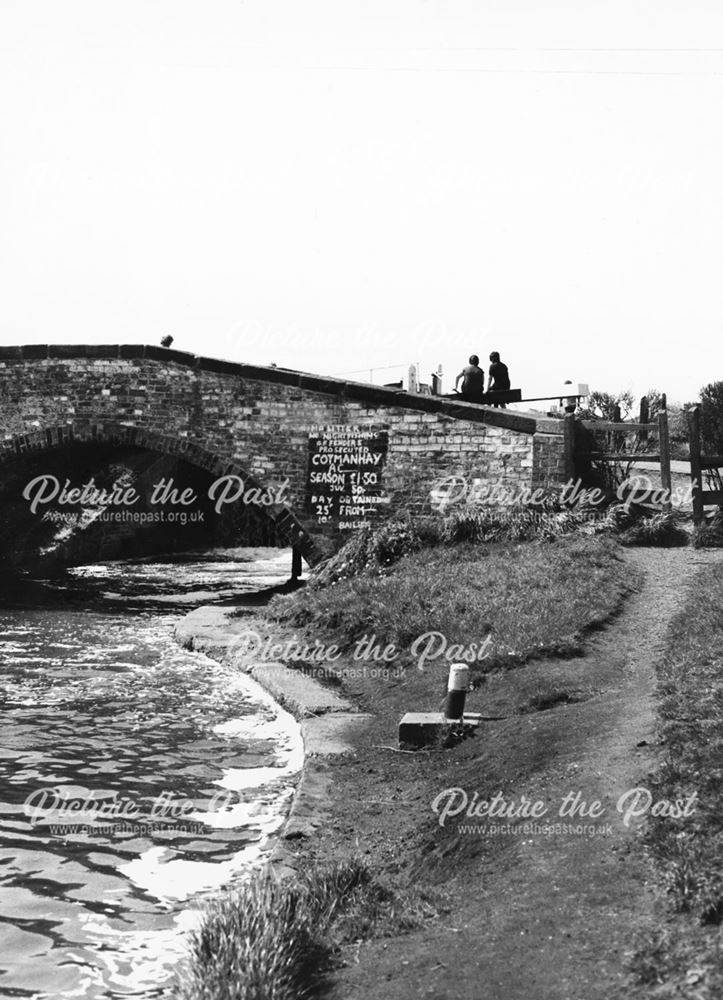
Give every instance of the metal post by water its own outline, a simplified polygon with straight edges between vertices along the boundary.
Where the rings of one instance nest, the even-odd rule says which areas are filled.
[[[444,711],[445,722],[461,722],[463,718],[466,695],[468,688],[469,669],[466,664],[454,663],[450,667]]]
[[[291,580],[298,580],[302,574],[302,556],[300,551],[295,545],[292,549],[292,561]]]

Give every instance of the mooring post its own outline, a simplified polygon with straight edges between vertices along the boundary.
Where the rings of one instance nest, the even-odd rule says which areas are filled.
[[[291,580],[298,580],[302,573],[302,559],[301,552],[295,545],[292,549],[292,561]]]
[[[450,665],[447,692],[444,709],[444,717],[446,722],[459,722],[463,720],[465,702],[468,685],[469,668],[466,664],[455,663]]]

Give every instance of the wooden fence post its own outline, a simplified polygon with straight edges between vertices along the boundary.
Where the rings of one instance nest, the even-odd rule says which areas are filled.
[[[640,424],[645,424],[649,423],[649,404],[647,396],[643,396],[640,401],[639,420]],[[648,440],[648,430],[640,430],[639,435],[640,444],[647,444]]]
[[[702,489],[701,458],[700,431],[700,408],[696,405],[688,415],[689,431],[690,472],[693,497],[693,516],[695,525],[702,523],[704,516]]]
[[[625,446],[625,436],[624,432],[616,431],[611,435],[612,449],[613,452],[620,452]],[[621,408],[619,404],[615,404],[613,412],[613,423],[621,423],[622,419]]]
[[[660,409],[658,413],[658,420],[660,460],[660,468],[661,484],[666,498],[663,502],[663,510],[668,513],[672,507],[672,491],[668,418],[666,393],[662,393]]]
[[[565,475],[566,482],[574,481],[575,477],[575,417],[573,413],[566,413],[563,419],[564,451]]]

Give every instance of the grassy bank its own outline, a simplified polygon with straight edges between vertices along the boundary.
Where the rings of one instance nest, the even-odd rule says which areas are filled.
[[[445,695],[450,662],[468,660],[473,688],[467,697],[466,710],[513,719],[563,703],[582,701],[596,693],[598,682],[574,657],[583,650],[586,635],[616,615],[636,580],[616,543],[606,538],[570,536],[553,541],[516,544],[436,546],[404,556],[381,575],[373,570],[322,588],[309,588],[289,597],[275,597],[268,610],[276,620],[270,627],[303,627],[303,636],[345,648],[347,655],[326,668],[347,698],[372,715],[364,745],[358,747],[359,771],[375,775],[379,766],[379,748],[395,742],[399,720],[405,711],[441,710]],[[440,826],[428,806],[437,792],[453,784],[492,794],[507,783],[506,761],[488,757],[480,769],[480,743],[472,739],[450,751],[384,756],[382,770],[396,789],[390,801],[401,805],[392,836],[380,826],[372,853],[412,880],[423,870],[428,883],[444,879],[449,871],[462,872],[481,849],[481,842],[456,838],[456,825]],[[527,742],[529,757],[525,765],[531,772],[544,769],[557,750],[554,742],[533,734]],[[373,635],[378,650],[394,646],[395,658],[385,661],[353,658],[358,642]],[[436,633],[434,656],[421,662],[415,641],[431,632]],[[350,803],[349,831],[353,829],[359,810]],[[472,650],[484,652],[484,659],[472,659]],[[413,803],[415,808],[407,815],[403,805]]]
[[[662,816],[651,818],[646,842],[657,863],[673,909],[680,916],[639,947],[633,965],[641,983],[661,984],[662,996],[694,995],[676,991],[695,986],[695,997],[707,999],[723,995],[723,969],[720,926],[723,919],[723,613],[723,580],[719,567],[706,570],[696,580],[678,617],[671,624],[668,652],[659,668],[660,726],[665,748],[662,766],[650,788],[655,800],[684,801],[696,794],[693,815],[677,818]]]
[[[356,734],[356,756],[320,766],[335,773],[329,821],[301,846],[301,881],[281,888],[263,879],[217,904],[194,942],[192,962],[180,997],[185,1000],[279,1000],[314,994],[343,944],[407,930],[432,914],[454,912],[466,884],[479,884],[481,864],[499,863],[512,843],[458,835],[456,824],[440,825],[430,805],[442,789],[457,785],[491,795],[527,774],[543,771],[558,750],[554,739],[530,723],[531,713],[566,701],[569,685],[560,682],[560,664],[543,658],[580,651],[586,633],[615,615],[634,581],[618,547],[610,539],[568,536],[554,540],[519,543],[435,545],[404,554],[394,551],[395,562],[272,600],[267,617],[268,635],[283,642],[292,633],[307,642],[336,643],[345,653],[322,670],[355,705],[373,714],[367,725]],[[439,708],[450,661],[469,660],[477,683],[467,702],[469,711],[485,711],[486,689],[496,675],[510,680],[528,672],[536,675],[535,687],[512,692],[507,710],[525,738],[509,737],[520,752],[514,756],[503,738],[491,744],[486,734],[446,750],[433,749],[415,754],[397,753],[394,745],[401,712]],[[364,879],[347,886],[344,875],[328,877],[329,858],[337,858],[339,873],[355,871],[359,854],[369,862]],[[394,656],[385,660],[354,658],[358,643],[372,636],[377,649],[394,647]],[[420,664],[416,640],[435,632],[440,653]],[[598,681],[575,675],[575,690]],[[532,660],[542,665],[522,671],[509,669]]]
[[[525,663],[531,656],[572,654],[580,650],[583,633],[605,620],[619,604],[629,581],[618,548],[610,539],[570,537],[553,542],[505,543],[485,547],[469,544],[437,546],[404,556],[383,576],[368,572],[316,589],[309,588],[294,595],[274,599],[268,611],[273,618],[288,625],[303,627],[310,634],[362,659],[372,636],[376,647],[394,646],[397,667],[449,664],[445,654],[453,647],[461,647],[475,674]],[[416,641],[432,631],[443,636],[435,641]]]

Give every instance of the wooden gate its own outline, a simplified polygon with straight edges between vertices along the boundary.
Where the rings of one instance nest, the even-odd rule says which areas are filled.
[[[632,465],[637,462],[655,462],[660,464],[660,476],[664,499],[660,509],[667,511],[671,509],[671,467],[668,419],[666,395],[662,394],[656,421],[649,421],[648,399],[643,397],[640,403],[640,416],[638,422],[628,422],[620,420],[620,408],[616,407],[615,420],[582,420],[577,422],[587,431],[595,433],[607,432],[607,441],[604,447],[593,450],[580,450],[575,447],[575,414],[567,414],[565,432],[566,462],[569,471],[573,469],[575,456],[593,462],[608,462]],[[658,441],[658,452],[646,452],[649,435],[657,433]],[[636,434],[631,445],[627,439],[630,433]]]

